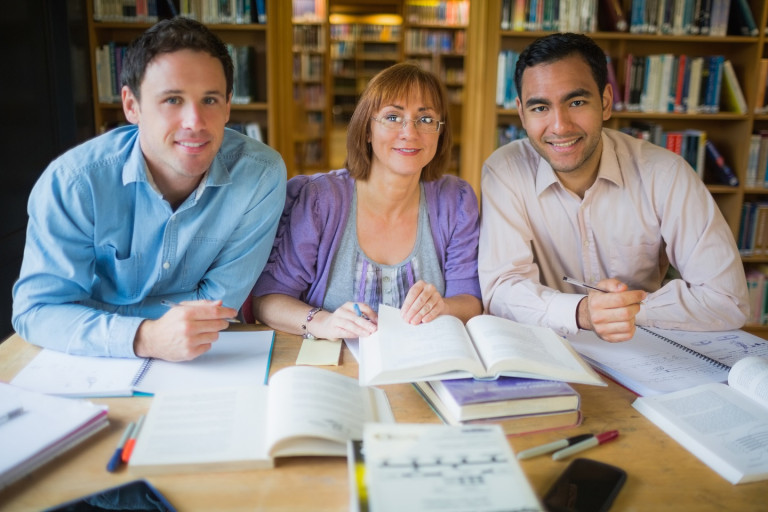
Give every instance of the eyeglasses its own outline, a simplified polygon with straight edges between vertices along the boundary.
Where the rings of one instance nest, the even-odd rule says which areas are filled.
[[[437,120],[430,116],[424,116],[414,119],[405,119],[404,117],[396,115],[387,115],[379,118],[371,117],[386,129],[394,131],[405,129],[408,123],[413,123],[415,130],[421,133],[434,133],[439,132],[441,127],[445,122]]]

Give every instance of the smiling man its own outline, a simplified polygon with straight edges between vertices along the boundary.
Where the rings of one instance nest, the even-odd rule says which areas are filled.
[[[521,322],[551,327],[564,335],[588,328],[609,342],[630,340],[637,325],[686,330],[723,330],[741,327],[749,313],[745,274],[730,230],[708,190],[683,158],[655,145],[602,126],[610,118],[614,92],[607,82],[606,54],[588,37],[574,34],[554,34],[536,40],[521,53],[515,72],[518,113],[529,138],[507,144],[494,152],[484,164],[482,182],[482,215],[479,251],[479,274],[485,308],[489,313]],[[562,281],[565,275],[604,290],[587,292]],[[670,265],[678,271],[680,277],[664,281]]]
[[[127,48],[122,69],[122,104],[129,126],[118,128],[74,148],[52,162],[36,184],[29,198],[27,239],[20,277],[14,287],[13,325],[19,334],[32,343],[73,354],[123,357],[154,357],[170,360],[190,360],[207,351],[238,310],[259,275],[269,255],[285,196],[286,169],[278,153],[261,143],[225,128],[230,112],[234,68],[224,43],[203,25],[190,19],[177,18],[158,22]],[[169,309],[164,303],[182,303]]]

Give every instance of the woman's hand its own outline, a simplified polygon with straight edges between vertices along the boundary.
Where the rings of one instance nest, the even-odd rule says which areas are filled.
[[[377,329],[377,314],[368,305],[363,303],[347,302],[333,312],[323,311],[318,312],[307,326],[307,330],[316,337],[324,339],[357,338],[373,334]]]
[[[401,308],[401,313],[404,320],[411,325],[415,325],[431,321],[443,314],[447,314],[449,309],[445,300],[433,285],[420,280],[413,285],[409,291],[405,299]]]

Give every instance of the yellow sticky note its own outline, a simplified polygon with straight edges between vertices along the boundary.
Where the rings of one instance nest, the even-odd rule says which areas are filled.
[[[317,365],[315,366],[330,365],[336,366],[339,364],[342,342],[341,340],[312,339],[304,339],[296,361],[296,365]]]

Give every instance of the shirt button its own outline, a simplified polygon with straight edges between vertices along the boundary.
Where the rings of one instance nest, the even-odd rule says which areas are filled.
[[[584,247],[588,247],[589,246],[589,242],[588,240],[584,240],[583,243]]]
[[[170,263],[168,262],[164,262],[163,264],[163,268],[167,270],[168,269],[170,268]]]
[[[390,280],[391,279],[387,276],[386,275],[383,279],[384,282],[389,282]]]

